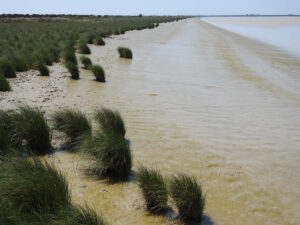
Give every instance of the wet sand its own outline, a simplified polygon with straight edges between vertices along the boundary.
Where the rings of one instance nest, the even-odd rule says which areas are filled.
[[[66,71],[61,65],[57,64],[50,68],[50,78],[38,77],[36,72],[21,73],[17,79],[11,80],[13,92],[0,93],[0,107],[10,108],[19,102],[26,102],[32,105],[41,106],[48,114],[60,107],[76,107],[88,113],[101,104],[120,110],[127,124],[127,137],[131,140],[134,157],[134,171],[139,164],[158,167],[166,175],[180,171],[196,176],[201,182],[207,195],[206,219],[203,224],[273,224],[300,224],[300,176],[300,59],[276,48],[221,29],[206,23],[197,18],[165,24],[154,30],[134,31],[107,39],[104,47],[90,46],[92,51],[91,60],[104,66],[107,76],[107,84],[96,83],[91,73],[82,69],[80,81],[70,80]],[[86,202],[104,215],[112,224],[162,224],[175,223],[172,219],[151,216],[145,211],[143,201],[134,181],[113,185],[84,176],[83,169],[86,164],[84,157],[64,152],[59,152],[50,158],[68,175],[74,201],[81,204]],[[133,50],[134,60],[119,59],[116,49],[119,45],[129,47]],[[60,140],[54,135],[54,146],[59,146]]]

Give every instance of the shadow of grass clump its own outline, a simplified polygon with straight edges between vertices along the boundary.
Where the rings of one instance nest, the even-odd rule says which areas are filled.
[[[125,123],[121,115],[118,111],[104,107],[100,107],[94,111],[94,117],[96,121],[99,125],[102,130],[110,130],[116,134],[118,134],[124,137],[126,133],[126,128]]]
[[[1,74],[0,75],[0,91],[6,92],[7,91],[11,91],[11,87],[7,79]]]
[[[36,62],[34,66],[40,73],[40,76],[49,76],[49,70],[45,64],[43,62],[39,61],[40,62]]]
[[[89,173],[100,178],[108,178],[112,181],[124,181],[128,179],[132,166],[132,153],[127,141],[125,138],[109,130],[105,130],[102,132],[98,132],[93,136],[86,137],[81,143],[79,149],[80,152],[87,153],[93,157],[91,161],[91,165],[89,169]]]
[[[132,51],[128,48],[123,47],[119,47],[118,50],[120,57],[123,58],[132,59],[133,57]]]
[[[0,110],[0,120],[5,121],[5,125],[2,125],[2,130],[12,137],[11,140],[13,146],[18,147],[23,147],[23,145],[34,153],[42,154],[48,151],[51,146],[51,138],[50,129],[42,111],[36,108],[33,108],[27,105],[23,105],[14,110],[6,110],[8,111]]]
[[[105,73],[103,68],[99,65],[94,65],[90,67],[90,68],[94,75],[96,79],[96,81],[101,82],[105,82]]]
[[[9,78],[14,78],[16,77],[16,73],[15,68],[9,61],[5,59],[1,59],[0,62],[0,75],[1,73],[4,77]]]
[[[173,175],[170,179],[169,188],[170,195],[179,211],[179,217],[184,223],[189,224],[196,222],[201,222],[201,218],[202,218],[205,207],[205,197],[202,192],[201,186],[194,177],[191,177],[184,174],[177,175]]]
[[[62,132],[66,134],[66,135],[69,139],[70,143],[70,150],[74,150],[76,149],[76,145],[81,141],[81,137],[86,135],[89,136],[91,135],[92,128],[89,120],[85,114],[78,110],[72,109],[64,109],[56,111],[52,116],[53,124],[54,129],[55,129]]]
[[[96,212],[85,206],[85,208],[71,204],[70,190],[65,176],[52,165],[38,158],[27,158],[20,156],[15,156],[10,158],[5,158],[0,164],[0,170],[6,172],[0,174],[0,225],[7,225],[15,224],[22,225],[48,225],[46,224],[58,225],[62,224],[67,225],[103,225],[107,224],[103,218],[98,216]]]
[[[91,59],[85,56],[81,56],[80,58],[80,62],[84,65],[84,69],[89,69],[90,66],[92,66],[92,61],[90,60]]]
[[[155,213],[157,214],[161,213],[166,212],[168,208],[167,204],[168,200],[168,194],[167,187],[164,181],[164,179],[160,172],[158,170],[145,168],[146,167],[139,167],[137,175],[138,175],[137,180],[138,186],[141,191],[142,191],[144,198],[146,202],[147,208],[151,213]]]
[[[79,78],[79,70],[77,65],[72,62],[67,62],[66,61],[65,66],[71,75],[71,78],[75,80],[78,80]]]

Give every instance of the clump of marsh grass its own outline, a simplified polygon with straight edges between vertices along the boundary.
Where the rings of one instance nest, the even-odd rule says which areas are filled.
[[[71,62],[66,62],[65,65],[66,69],[67,68],[71,75],[71,78],[77,80],[79,79],[79,70],[77,65]]]
[[[109,130],[105,130],[104,132],[99,132],[93,137],[86,138],[85,141],[81,142],[80,147],[80,152],[88,153],[92,155],[94,159],[91,168],[92,173],[100,177],[106,177],[112,179],[118,180],[122,180],[127,179],[130,173],[132,166],[132,153],[127,141],[121,136]]]
[[[4,121],[0,121],[0,160],[1,158],[1,157],[5,156],[11,149],[11,138],[9,134],[4,128]]]
[[[77,63],[77,60],[74,49],[65,49],[62,53],[62,57],[65,63],[71,62],[76,65],[77,65],[78,61]]]
[[[9,78],[15,78],[16,76],[15,68],[14,67],[8,60],[3,59],[1,60],[0,61],[0,75],[1,73],[4,77]]]
[[[81,40],[80,40],[77,45],[77,50],[78,48],[79,53],[84,54],[89,54],[91,53],[90,49],[85,41]]]
[[[9,83],[5,77],[1,74],[0,75],[0,91],[6,92],[7,91],[11,91],[11,87]]]
[[[97,108],[94,113],[94,117],[96,121],[100,126],[101,129],[104,130],[109,130],[111,131],[124,137],[126,133],[126,128],[125,123],[121,115],[118,111],[104,107],[99,107],[101,108]]]
[[[0,118],[7,122],[4,128],[8,134],[12,137],[12,141],[14,146],[20,146],[24,143],[33,153],[37,153],[41,154],[47,151],[50,147],[51,138],[50,129],[47,122],[43,112],[37,108],[33,108],[27,105],[21,105],[16,110],[4,111],[0,111]]]
[[[84,113],[78,110],[72,109],[64,109],[56,111],[52,116],[53,124],[54,129],[55,129],[62,132],[66,134],[66,135],[69,139],[70,140],[71,150],[75,150],[74,148],[78,143],[79,140],[84,136],[90,136],[91,134],[92,129],[90,120],[87,117]]]
[[[132,51],[128,48],[123,47],[119,47],[118,50],[119,54],[121,58],[125,58],[132,59],[133,57]]]
[[[12,58],[12,59],[14,63],[13,63],[17,72],[23,72],[28,70],[28,68],[26,64],[26,59],[25,61],[24,56],[18,55],[14,55]]]
[[[34,67],[40,72],[40,76],[49,76],[49,70],[48,68],[43,62],[39,61],[35,63]]]
[[[98,37],[93,40],[93,44],[96,45],[104,46],[105,44],[105,42],[102,37]]]
[[[90,68],[94,75],[96,79],[96,81],[101,82],[105,82],[105,73],[103,69],[100,65],[94,65],[90,67]]]
[[[71,197],[68,183],[64,175],[51,164],[39,158],[34,157],[28,158],[18,155],[11,157],[4,157],[0,165],[0,170],[6,173],[0,173],[0,224],[3,225],[62,225],[106,225],[107,223],[102,217],[97,215],[95,211],[88,207],[83,207],[71,204]]]
[[[184,174],[178,174],[180,175],[175,175],[171,177],[169,187],[170,191],[170,195],[177,207],[179,212],[179,217],[182,221],[189,222],[200,222],[205,208],[205,197],[202,192],[201,186],[194,177],[191,177]]]
[[[91,65],[92,67],[92,61],[90,60],[91,59],[85,56],[81,56],[80,59],[81,63],[84,65],[84,69],[88,69]]]
[[[146,202],[147,208],[151,213],[159,213],[163,212],[167,209],[168,195],[167,187],[164,181],[163,177],[159,171],[155,169],[150,169],[143,167],[139,167],[137,175],[138,175],[137,180],[139,189],[142,191],[144,198]]]
[[[65,210],[61,210],[58,214],[57,218],[55,220],[54,225],[58,225],[62,224],[67,225],[106,225],[108,224],[102,216],[100,216],[93,210],[87,206],[85,208],[80,206],[71,206]]]
[[[23,213],[33,213],[54,212],[61,208],[68,206],[70,203],[70,194],[67,182],[63,174],[55,169],[52,165],[37,158],[12,157],[11,159],[6,159],[0,164],[1,170],[6,172],[0,174],[0,202],[4,203],[8,206]]]

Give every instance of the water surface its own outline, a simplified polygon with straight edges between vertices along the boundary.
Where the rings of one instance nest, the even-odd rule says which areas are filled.
[[[248,18],[230,17],[222,18],[206,18],[202,19],[202,20],[215,25],[224,29],[238,33],[243,35],[247,37],[250,37],[281,48],[295,55],[300,56],[300,17],[252,17]]]

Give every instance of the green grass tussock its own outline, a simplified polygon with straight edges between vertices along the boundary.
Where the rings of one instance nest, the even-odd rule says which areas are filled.
[[[80,40],[77,45],[77,50],[78,48],[79,53],[84,54],[91,54],[91,53],[90,49],[85,41],[81,40]]]
[[[126,133],[126,128],[125,123],[121,115],[118,111],[108,108],[104,107],[100,107],[94,111],[94,117],[96,121],[99,125],[102,130],[109,130],[115,133],[124,137]]]
[[[12,157],[5,157],[0,164],[0,170],[6,173],[0,173],[0,224],[3,225],[64,225],[107,225],[107,222],[93,210],[88,207],[77,206],[72,204],[70,191],[68,183],[64,175],[51,164],[39,158],[34,157],[30,158],[26,158],[22,156],[16,156]]]
[[[4,92],[9,91],[11,91],[11,87],[7,79],[1,74],[0,75],[0,91]]]
[[[49,76],[49,72],[50,74],[48,67],[42,62],[40,61],[35,63],[35,68],[40,72],[40,76]]]
[[[93,40],[93,44],[96,45],[105,46],[105,42],[102,37],[98,37]]]
[[[90,66],[92,67],[90,68],[94,75],[96,79],[96,81],[101,82],[105,82],[105,73],[103,68],[99,65],[92,65],[94,66]]]
[[[78,64],[77,59],[75,54],[75,50],[73,49],[65,49],[62,53],[62,57],[65,63],[71,62],[72,63],[76,65]]]
[[[6,155],[11,151],[11,135],[7,132],[6,125],[7,127],[6,121],[4,121],[2,117],[2,112],[4,111],[0,111],[0,158]]]
[[[118,50],[120,57],[123,58],[132,59],[133,57],[132,51],[128,48],[123,47],[119,47]]]
[[[23,105],[14,110],[10,110],[6,111],[2,110],[0,112],[0,119],[5,121],[5,125],[2,125],[3,132],[7,134],[12,137],[11,140],[13,146],[21,148],[21,147],[25,147],[34,153],[42,154],[48,151],[51,146],[51,135],[49,126],[43,112],[37,108],[33,108],[27,105]]]
[[[82,141],[79,148],[81,152],[91,154],[93,157],[91,166],[91,170],[93,174],[104,178],[108,178],[114,180],[124,180],[128,178],[132,167],[132,153],[130,148],[126,139],[120,135],[116,134],[109,130],[106,130],[102,132],[97,132],[93,137],[89,137]]]
[[[90,66],[92,66],[92,61],[90,60],[91,59],[85,56],[81,56],[80,58],[80,62],[84,65],[84,69],[89,69]]]
[[[71,62],[67,62],[66,61],[65,66],[68,70],[70,72],[71,76],[72,79],[77,80],[79,79],[79,70],[77,65]]]
[[[87,117],[84,113],[78,110],[72,109],[63,109],[55,112],[52,116],[53,125],[54,129],[55,129],[62,132],[66,134],[69,139],[71,146],[72,147],[77,145],[82,136],[88,135],[89,137],[91,134],[92,128],[90,120]]]
[[[177,207],[179,212],[179,217],[182,221],[189,222],[200,222],[205,208],[205,197],[202,192],[201,186],[194,177],[191,177],[184,174],[178,174],[180,175],[175,175],[171,177],[169,187],[170,195]]]
[[[137,175],[138,175],[137,180],[138,186],[141,191],[142,191],[147,207],[148,210],[152,213],[159,213],[163,212],[168,208],[167,204],[168,200],[168,194],[167,187],[164,181],[164,179],[160,172],[160,171],[154,169],[150,169],[143,167],[139,167]]]
[[[40,213],[47,211],[48,212],[54,212],[59,208],[67,206],[70,202],[70,193],[68,188],[68,184],[64,176],[52,166],[52,165],[37,158],[14,157],[8,160],[4,160],[0,165],[2,171],[7,171],[0,174],[0,201],[6,203],[7,205],[24,213],[31,213],[35,212]]]
[[[86,206],[85,208],[80,206],[71,206],[65,210],[61,210],[58,214],[57,218],[53,221],[53,225],[102,225],[106,225],[108,224],[103,217],[98,215],[95,211],[90,208]]]
[[[4,59],[0,59],[0,75],[1,73],[4,77],[9,78],[15,78],[16,76],[16,72],[14,67],[9,61]]]

